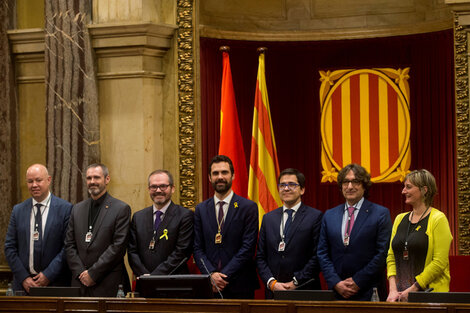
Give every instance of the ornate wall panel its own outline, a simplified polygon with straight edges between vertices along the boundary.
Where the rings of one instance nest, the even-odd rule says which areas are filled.
[[[459,20],[459,14],[455,13],[454,27],[455,75],[456,103],[456,122],[457,156],[457,174],[458,198],[459,210],[458,214],[459,218],[459,229],[458,240],[459,254],[470,254],[470,166],[469,162],[470,148],[470,138],[469,99],[469,88],[468,35],[469,28],[460,25]]]
[[[193,15],[193,0],[178,0],[177,11],[177,23],[178,27],[177,36],[178,78],[178,96],[179,118],[179,143],[180,165],[179,173],[180,175],[180,204],[185,207],[193,209],[197,203],[196,154],[196,121],[194,86],[194,38]]]

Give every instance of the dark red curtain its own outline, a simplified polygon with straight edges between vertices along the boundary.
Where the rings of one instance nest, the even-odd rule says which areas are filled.
[[[251,139],[251,132],[258,59],[257,48],[263,46],[268,48],[266,55],[266,78],[280,168],[294,167],[303,172],[307,178],[306,191],[303,202],[324,211],[344,201],[336,184],[321,183],[320,140],[319,70],[335,70],[349,68],[399,68],[410,67],[411,169],[427,168],[436,176],[439,191],[433,205],[446,213],[454,236],[453,254],[457,240],[456,162],[453,51],[453,30],[425,34],[354,40],[315,41],[305,42],[264,42],[242,41],[200,38],[201,82],[201,119],[202,161],[204,178],[203,191],[204,199],[212,194],[206,177],[208,161],[218,152],[220,95],[222,68],[222,56],[219,46],[226,45],[231,47],[230,56],[235,94],[248,165]],[[399,213],[407,210],[401,195],[402,183],[379,183],[372,186],[369,199],[389,208],[393,218]]]

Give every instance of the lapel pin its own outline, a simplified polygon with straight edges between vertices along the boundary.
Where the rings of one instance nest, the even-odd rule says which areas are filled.
[[[236,202],[234,202],[234,207],[237,208],[238,208],[238,203]]]

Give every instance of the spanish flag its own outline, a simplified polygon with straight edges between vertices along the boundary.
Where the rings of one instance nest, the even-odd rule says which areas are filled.
[[[265,76],[265,56],[262,51],[259,56],[259,63],[256,90],[255,93],[255,102],[253,118],[252,137],[249,175],[248,194],[248,198],[252,200],[258,204],[259,214],[259,222],[261,225],[262,216],[266,213],[282,205],[279,195],[277,185],[277,178],[280,173],[270,112]]]
[[[235,193],[243,197],[247,197],[247,185],[248,179],[245,155],[240,128],[234,92],[232,78],[229,56],[228,52],[223,51],[223,69],[221,93],[220,131],[219,154],[228,156],[233,161],[235,177],[233,181],[232,188]],[[227,46],[220,48],[228,50]]]

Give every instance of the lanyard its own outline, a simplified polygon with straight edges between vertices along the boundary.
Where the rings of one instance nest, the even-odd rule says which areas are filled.
[[[410,228],[411,222],[413,215],[413,210],[410,214],[409,221],[408,225],[407,230],[405,241],[404,250],[409,250],[407,249],[409,234],[410,236]],[[416,225],[422,220],[429,208],[429,206],[420,217]]]

